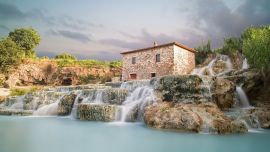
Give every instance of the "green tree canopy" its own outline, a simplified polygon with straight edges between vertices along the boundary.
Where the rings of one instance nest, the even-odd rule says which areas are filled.
[[[24,56],[25,56],[25,52],[13,41],[12,42],[11,38],[5,38],[0,41],[0,70],[1,70],[0,72],[5,72],[11,67],[19,63]]]
[[[195,57],[196,63],[196,64],[200,64],[203,63],[206,58],[207,58],[208,54],[212,53],[211,45],[211,41],[209,39],[208,42],[205,44],[203,44],[199,46],[196,48],[195,49],[197,52]]]
[[[234,37],[228,37],[230,38],[225,38],[224,41],[223,47],[218,50],[219,52],[220,53],[229,55],[237,52],[238,50],[241,54],[242,50],[242,46],[243,42],[242,43],[242,38]]]
[[[20,47],[25,51],[25,55],[28,57],[34,57],[35,55],[35,51],[32,50],[39,44],[41,39],[37,31],[32,28],[18,28],[20,29],[15,29],[15,30],[9,33],[9,37]]]
[[[67,53],[65,53],[57,55],[53,58],[57,59],[61,59],[72,60],[76,60],[76,57],[72,55]]]
[[[243,53],[247,59],[249,64],[253,67],[263,70],[270,70],[270,25],[266,26],[256,27],[251,27],[245,30],[242,35],[243,41]]]

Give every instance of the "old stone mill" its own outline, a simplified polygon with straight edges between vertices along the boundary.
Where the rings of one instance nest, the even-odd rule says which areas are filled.
[[[70,86],[47,87],[43,90],[34,92],[21,96],[8,97],[0,106],[0,115],[43,116],[67,116],[71,119],[76,119],[88,121],[121,122],[144,122],[147,126],[157,128],[196,132],[219,133],[219,134],[230,133],[239,133],[246,132],[252,128],[270,128],[269,111],[263,108],[256,108],[252,107],[245,92],[253,90],[258,87],[261,76],[255,71],[249,68],[246,59],[240,55],[241,60],[236,63],[232,63],[231,59],[226,55],[216,54],[212,55],[204,64],[200,65],[195,68],[195,55],[196,51],[176,42],[158,45],[156,43],[151,47],[124,52],[122,53],[123,57],[122,81],[116,82],[108,82],[104,84],[94,84]]]

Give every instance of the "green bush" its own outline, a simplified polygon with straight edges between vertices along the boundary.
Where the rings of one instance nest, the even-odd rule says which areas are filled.
[[[62,54],[57,55],[53,58],[58,59],[71,60],[76,60],[76,57],[72,55],[67,53],[64,53]]]
[[[25,52],[13,41],[9,38],[5,38],[0,41],[0,70],[2,73],[6,72],[12,67],[20,63],[22,58],[26,57],[25,56]]]
[[[199,46],[196,48],[194,49],[197,51],[195,57],[196,64],[202,64],[208,56],[208,55],[212,53],[211,46],[211,42],[209,41],[205,44],[203,44]]]
[[[235,52],[240,52],[241,54],[242,50],[242,47],[243,43],[242,38],[232,37],[228,38],[226,38],[224,39],[224,43],[222,47],[221,48],[216,50],[216,52],[220,53],[221,54],[231,55],[237,53]]]

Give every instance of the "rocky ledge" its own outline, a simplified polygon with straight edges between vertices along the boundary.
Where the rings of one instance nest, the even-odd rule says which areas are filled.
[[[247,132],[247,128],[243,122],[235,120],[233,120],[228,117],[222,112],[219,109],[216,105],[212,103],[192,104],[177,103],[165,102],[161,102],[149,106],[145,108],[144,119],[147,126],[155,128],[164,129],[177,130],[181,131],[202,132],[206,132],[222,134],[231,133],[242,133]]]
[[[78,110],[78,115],[80,120],[98,121],[103,121],[108,122],[116,120],[117,116],[117,115],[120,111],[120,110],[116,105],[98,104],[83,103],[79,105]]]

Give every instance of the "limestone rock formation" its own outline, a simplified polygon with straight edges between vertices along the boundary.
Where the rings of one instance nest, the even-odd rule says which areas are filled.
[[[221,134],[247,132],[247,128],[242,122],[231,119],[222,113],[215,104],[211,103],[196,104],[192,104],[176,103],[177,104],[166,102],[157,103],[146,107],[144,115],[144,119],[147,126],[156,128],[177,130],[184,131],[191,131],[196,132],[203,131]]]
[[[71,94],[65,95],[61,98],[58,104],[58,110],[57,108],[58,115],[68,115],[70,114],[75,100],[77,95],[72,93]]]
[[[4,87],[11,88],[15,86],[28,85],[73,85],[80,84],[81,82],[81,78],[90,76],[95,77],[101,77],[103,76],[112,77],[119,74],[121,70],[112,69],[114,68],[104,67],[94,67],[90,68],[83,66],[70,66],[62,67],[58,66],[56,62],[52,61],[24,61],[26,62],[22,64],[17,67],[17,68],[12,70],[7,77],[7,78],[4,83]]]
[[[257,108],[244,109],[240,115],[239,119],[243,119],[250,127],[255,128],[260,128],[258,127],[265,128],[270,128],[270,107],[255,107]]]
[[[99,104],[95,104],[83,103],[79,105],[78,110],[78,115],[80,119],[81,120],[98,121],[104,121],[106,122],[113,121],[116,119],[117,115],[118,114],[120,109],[116,106],[115,105]]]
[[[212,97],[213,101],[217,104],[219,108],[224,109],[232,108],[234,104],[235,88],[235,87],[234,83],[228,80],[218,77],[217,77],[212,85],[211,89],[212,93]]]
[[[176,75],[172,76],[166,76],[154,79],[150,82],[154,85],[155,92],[159,98],[160,98],[164,101],[180,102],[185,103],[194,103],[211,102],[211,93],[208,86],[210,84],[204,84],[207,82],[204,82],[202,78],[197,75]],[[210,79],[208,80],[204,80],[207,81],[211,81]]]

